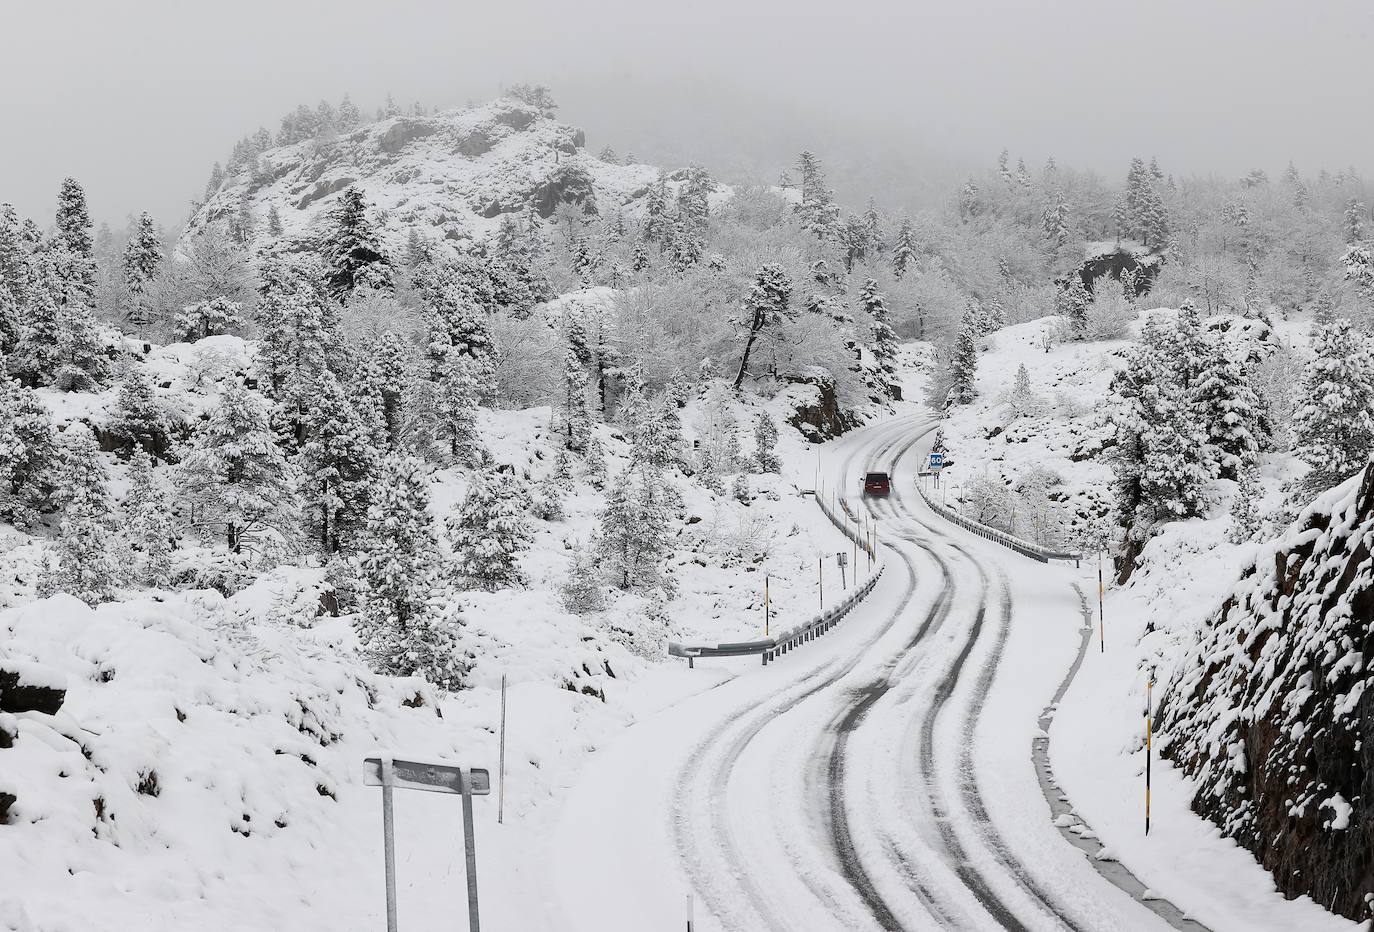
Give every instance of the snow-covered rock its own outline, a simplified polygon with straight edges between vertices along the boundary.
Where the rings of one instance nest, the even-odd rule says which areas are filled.
[[[257,156],[256,163],[231,174],[191,218],[185,235],[193,236],[210,224],[233,217],[246,205],[261,232],[275,207],[287,240],[311,241],[342,190],[355,185],[361,188],[380,219],[382,236],[390,249],[400,251],[413,228],[437,243],[478,240],[497,227],[503,215],[533,210],[547,218],[561,202],[589,212],[622,210],[636,215],[660,171],[652,165],[604,162],[585,151],[582,131],[548,117],[537,108],[513,99],[501,99],[477,108],[446,111],[428,116],[388,118],[336,136],[271,148]],[[669,197],[673,196],[684,175],[673,171],[667,177]],[[722,185],[711,196],[712,207],[731,195]]]

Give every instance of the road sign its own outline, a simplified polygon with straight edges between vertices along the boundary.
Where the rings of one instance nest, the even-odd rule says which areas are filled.
[[[943,467],[944,461],[944,456],[943,452],[935,451],[931,451],[929,456],[930,469],[937,470]]]
[[[457,794],[462,792],[459,778],[465,769],[455,765],[436,763],[427,763],[392,759],[392,785],[398,788]],[[489,770],[473,768],[467,770],[470,775],[470,794],[475,795],[489,795],[492,789]],[[383,786],[382,764],[380,758],[369,758],[365,760],[364,784],[368,786]]]
[[[394,788],[458,794],[462,797],[463,822],[470,932],[480,932],[472,803],[472,795],[488,795],[491,791],[490,773],[486,769],[466,768],[444,763],[429,763],[382,758],[367,758],[364,762],[364,785],[382,787],[388,932],[397,932],[397,918],[393,798]]]

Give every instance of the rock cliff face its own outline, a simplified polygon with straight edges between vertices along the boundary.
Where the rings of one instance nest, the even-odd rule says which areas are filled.
[[[1351,919],[1363,920],[1374,914],[1374,640],[1374,468],[1373,461],[1361,476],[1321,497],[1300,519],[1291,535],[1263,549],[1232,595],[1205,627],[1195,648],[1169,687],[1162,711],[1164,753],[1200,782],[1193,807],[1254,853],[1287,896],[1307,894],[1320,904]]]
[[[515,100],[503,99],[479,107],[444,112],[425,117],[396,117],[365,125],[340,135],[271,148],[227,177],[190,220],[186,235],[193,236],[212,223],[235,221],[247,211],[256,237],[265,234],[274,207],[287,242],[309,243],[320,231],[320,224],[341,191],[352,185],[359,185],[376,211],[389,246],[402,249],[412,228],[434,241],[456,243],[480,239],[496,228],[503,215],[533,210],[546,218],[562,203],[586,212],[624,210],[629,217],[638,214],[660,170],[650,165],[604,162],[586,152],[583,132],[544,115],[540,110]],[[731,195],[723,186],[712,195],[713,204]],[[681,184],[670,175],[667,187],[670,199]]]

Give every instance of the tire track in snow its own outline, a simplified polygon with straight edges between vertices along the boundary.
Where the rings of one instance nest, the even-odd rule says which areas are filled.
[[[806,685],[761,709],[754,704],[724,719],[691,754],[676,787],[674,799],[674,833],[679,850],[687,861],[692,883],[714,914],[722,920],[736,911],[723,890],[734,883],[752,910],[772,930],[792,932],[773,912],[767,896],[741,855],[725,803],[730,777],[746,748],[765,727],[809,698],[830,687],[850,673],[901,616],[900,610],[891,613],[880,628],[848,657],[805,675],[799,682]],[[710,881],[707,851],[723,853],[728,882]],[[709,812],[712,843],[703,845],[696,830],[693,813]],[[741,726],[709,774],[705,774],[711,753],[734,726]],[[914,568],[907,564],[908,574],[900,605],[905,606],[914,594],[916,582]],[[910,425],[902,422],[883,431],[899,433],[898,439],[881,443],[885,452],[898,442]],[[851,463],[864,451],[861,447],[845,458],[841,474],[846,477]],[[706,787],[704,805],[692,804],[693,788]],[[756,928],[752,924],[736,928]]]

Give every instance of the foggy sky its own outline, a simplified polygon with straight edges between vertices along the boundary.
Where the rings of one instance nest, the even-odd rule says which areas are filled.
[[[1306,172],[1350,166],[1374,175],[1370,56],[1374,7],[1365,0],[1156,0],[1150,3],[1091,0],[851,0],[822,4],[804,0],[593,0],[550,2],[240,0],[216,5],[204,0],[80,0],[59,4],[10,1],[0,14],[0,195],[47,226],[60,178],[71,173],[85,185],[95,219],[121,227],[128,212],[147,209],[173,230],[235,140],[264,124],[274,133],[281,115],[301,102],[337,101],[345,90],[368,112],[390,91],[400,103],[448,107],[495,97],[502,83],[549,83],[562,105],[559,117],[587,129],[592,152],[607,144],[649,160],[700,161],[727,178],[751,172],[772,179],[802,145],[826,159],[842,195],[874,194],[881,203],[912,204],[938,195],[970,165],[990,165],[1004,146],[1034,167],[1048,156],[1119,179],[1132,155],[1156,156],[1167,173],[1238,175],[1259,166],[1276,175],[1291,158]]]

